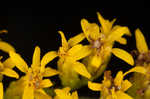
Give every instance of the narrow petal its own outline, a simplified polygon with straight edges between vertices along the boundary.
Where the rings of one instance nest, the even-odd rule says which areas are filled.
[[[82,19],[81,22],[81,26],[84,34],[89,42],[90,42],[92,38],[92,40],[97,40],[100,36],[100,30],[99,26],[95,23],[89,23],[86,19]]]
[[[13,62],[19,70],[23,72],[27,72],[28,70],[28,66],[24,60],[22,59],[20,55],[16,53],[11,51],[12,52],[9,52],[10,57]]]
[[[134,60],[132,56],[133,55],[131,55],[127,52],[124,50],[117,48],[113,48],[112,51],[113,54],[117,57],[123,60],[129,64],[133,66],[134,64]]]
[[[89,79],[90,77],[91,79],[91,76],[89,72],[88,72],[86,68],[82,63],[77,62],[73,64],[73,68],[76,72],[85,77]]]
[[[14,47],[6,42],[2,41],[0,41],[0,50],[4,51],[8,53],[10,51],[15,51]]]
[[[114,80],[114,84],[119,87],[121,86],[123,79],[123,72],[121,71],[119,71],[116,76]]]
[[[1,70],[1,73],[7,76],[17,78],[18,80],[19,76],[14,70],[8,68],[4,68],[2,72]]]
[[[96,53],[91,59],[91,65],[97,68],[102,64],[102,60],[100,55],[99,57]]]
[[[92,40],[97,40],[100,36],[100,29],[98,25],[94,23],[91,23],[88,31],[86,31],[90,33],[90,35],[89,35]]]
[[[29,86],[26,86],[24,90],[23,97],[22,99],[34,99],[34,91],[33,87]]]
[[[136,42],[136,46],[139,52],[141,53],[148,52],[148,47],[145,39],[144,36],[140,30],[141,29],[136,29],[135,34]]]
[[[88,81],[88,88],[89,88],[94,91],[101,91],[102,89],[102,84],[98,83],[94,83],[90,81]]]
[[[89,20],[83,19],[81,21],[81,25],[83,32],[88,39],[89,34],[90,33],[86,31],[88,30],[90,23],[87,21]]]
[[[76,91],[72,93],[72,99],[78,99],[78,95],[77,91]]]
[[[3,99],[3,85],[0,81],[0,99]]]
[[[113,32],[114,31],[122,27],[128,28],[127,27],[118,25],[115,25],[112,29],[111,31]],[[129,31],[124,33],[124,34],[128,36],[132,36],[131,32]]]
[[[107,41],[112,42],[113,42],[119,39],[125,34],[129,32],[130,32],[128,28],[126,27],[121,27],[119,28],[115,29],[117,30],[112,31],[110,35],[108,36]]]
[[[68,55],[71,56],[76,56],[76,54],[79,54],[81,49],[82,49],[82,44],[80,44],[73,46],[70,50],[69,48]]]
[[[68,49],[68,43],[63,32],[62,31],[58,31],[58,32],[61,36],[62,43],[62,47],[65,47],[63,48]]]
[[[83,46],[80,44],[77,45],[71,48],[68,52],[68,54],[74,58],[75,60],[79,60],[87,56],[91,53],[92,50],[91,50],[90,46]]]
[[[45,68],[45,64],[46,65],[51,61],[58,56],[56,51],[51,51],[47,53],[46,53],[43,57],[41,61],[41,69],[43,69]],[[44,70],[42,70],[42,71],[43,71]]]
[[[33,69],[37,67],[38,66],[40,66],[40,48],[37,46],[36,45],[34,52],[32,60],[32,65],[31,65]]]
[[[44,88],[51,87],[53,85],[51,81],[49,79],[46,79],[42,80],[42,82],[40,84],[41,87]]]
[[[134,72],[143,73],[141,74],[146,74],[147,70],[143,67],[141,66],[137,66],[124,73],[124,76],[128,74],[129,73]]]
[[[7,58],[3,63],[4,67],[7,68],[11,68],[15,67],[15,65],[13,61],[12,62],[11,58]]]
[[[91,47],[92,46],[84,45],[86,46],[81,46],[83,47],[79,50],[81,51],[75,54],[77,55],[74,55],[77,61],[78,60],[79,60],[87,56],[92,52]]]
[[[60,73],[56,70],[49,67],[48,67],[46,68],[45,69],[45,70],[43,74],[44,77],[49,77],[54,76],[59,74]]]
[[[132,83],[130,81],[126,80],[125,79],[122,83],[121,88],[120,90],[125,91],[132,86]]]
[[[106,34],[110,31],[110,28],[108,26],[109,21],[104,19],[100,13],[98,11],[97,14],[98,18],[103,30],[103,33]]]
[[[52,97],[48,95],[47,94],[40,91],[36,91],[34,94],[36,95],[34,95],[35,99],[52,99]]]
[[[117,99],[134,99],[132,97],[125,93],[121,91],[117,91],[116,93],[117,97]]]
[[[124,38],[122,37],[116,40],[116,41],[120,43],[121,44],[126,45],[127,44],[127,40]]]
[[[79,34],[69,39],[68,42],[69,46],[71,46],[71,47],[81,42],[85,37],[86,36],[82,33]]]

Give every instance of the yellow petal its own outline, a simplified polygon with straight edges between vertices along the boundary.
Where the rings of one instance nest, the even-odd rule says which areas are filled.
[[[136,42],[136,46],[139,52],[141,53],[148,52],[148,47],[145,39],[144,36],[140,30],[141,29],[136,29],[135,34]]]
[[[91,50],[90,46],[83,46],[80,44],[77,45],[71,48],[68,52],[68,54],[74,58],[75,60],[79,60],[87,56],[91,53],[92,50]]]
[[[116,93],[117,97],[117,99],[135,99],[133,98],[127,94],[121,91],[117,91]]]
[[[15,51],[15,50],[12,45],[8,44],[7,42],[1,41],[0,42],[0,48],[3,52],[4,51],[8,53],[10,51]]]
[[[14,70],[8,68],[4,68],[2,72],[1,70],[1,73],[7,76],[17,78],[18,80],[19,76]]]
[[[124,91],[125,91],[132,86],[132,83],[130,81],[126,80],[125,80],[122,82],[121,89],[119,90]]]
[[[82,19],[81,22],[81,26],[84,34],[88,41],[91,42],[91,38],[93,40],[97,40],[100,36],[100,30],[99,26],[95,23],[89,23],[86,19]]]
[[[46,79],[42,80],[42,82],[40,84],[41,87],[44,88],[51,87],[53,85],[51,81],[49,79]]]
[[[60,73],[56,70],[49,67],[48,67],[46,68],[45,69],[45,70],[43,74],[44,77],[49,77],[54,76],[59,74]]]
[[[120,43],[121,44],[127,45],[125,44],[127,44],[127,40],[124,38],[122,37],[116,40],[116,41]]]
[[[101,91],[102,89],[102,84],[98,83],[94,83],[90,81],[88,81],[88,88],[94,91]]]
[[[3,63],[4,67],[7,68],[13,68],[15,65],[11,59],[12,58],[7,58]]]
[[[109,21],[104,19],[101,14],[97,12],[97,14],[98,18],[103,30],[103,33],[106,34],[110,31],[109,25]],[[112,26],[111,25],[111,27],[112,27]]]
[[[112,29],[111,31],[113,32],[114,31],[122,27],[128,28],[124,26],[115,25]],[[129,31],[124,33],[124,34],[128,36],[132,36],[131,32]]]
[[[119,71],[116,76],[114,80],[114,84],[119,87],[120,87],[123,80],[123,72],[121,71]]]
[[[134,61],[132,56],[127,52],[124,50],[117,48],[113,48],[112,51],[113,54],[117,57],[123,60],[129,64],[133,66],[134,65]]]
[[[47,94],[40,91],[36,91],[34,94],[36,95],[34,95],[35,99],[52,99],[52,97],[48,95]]]
[[[119,39],[125,34],[129,32],[130,32],[128,28],[126,27],[120,27],[118,28],[111,32],[112,33],[108,36],[107,41],[112,42],[113,42]]]
[[[58,89],[65,93],[68,94],[71,89],[70,87],[66,87],[62,89]]]
[[[91,65],[97,68],[101,65],[102,61],[101,56],[98,56],[96,53],[91,59]]]
[[[57,52],[53,51],[49,51],[51,52],[46,53],[43,57],[41,61],[41,69],[43,72],[43,68],[44,69],[46,64],[47,64],[59,55],[57,55]]]
[[[56,89],[54,90],[56,94],[56,97],[53,99],[74,99],[74,97],[72,97],[70,92],[68,91],[72,90],[68,87],[66,87],[62,89]],[[75,99],[76,99],[76,98],[75,97]],[[77,99],[78,99],[78,98],[77,97]]]
[[[79,34],[69,39],[68,42],[69,46],[71,46],[71,47],[81,42],[85,37],[86,36],[82,33]]]
[[[31,65],[33,69],[37,67],[38,66],[40,66],[40,48],[37,46],[36,45],[34,52],[32,60],[32,65]]]
[[[67,50],[68,48],[68,43],[65,37],[63,32],[62,31],[58,31],[58,32],[61,36],[62,43],[62,47]]]
[[[78,99],[78,95],[77,91],[76,91],[72,93],[72,99]]]
[[[91,76],[89,72],[88,72],[86,68],[82,63],[76,62],[73,64],[73,69],[78,73],[83,76],[89,79],[90,77],[91,79]]]
[[[84,19],[81,20],[81,25],[83,32],[87,39],[88,41],[89,39],[89,35],[90,33],[88,31],[90,23],[89,24],[88,20]]]
[[[34,91],[33,87],[29,86],[26,86],[23,93],[23,98],[21,99],[34,99]]]
[[[79,44],[74,46],[70,49],[69,50],[68,52],[69,56],[74,56],[79,53],[80,53],[81,47],[82,49],[82,44]]]
[[[0,81],[0,99],[3,99],[3,85]]]
[[[81,51],[75,54],[77,55],[74,55],[77,61],[78,60],[79,60],[87,56],[92,52],[91,47],[92,46],[84,45],[86,46],[81,46],[83,47],[79,50]]]
[[[100,35],[100,29],[98,25],[94,23],[91,23],[88,31],[86,31],[90,33],[90,35],[89,35],[92,40],[96,40],[99,39]]]
[[[16,53],[11,51],[12,52],[9,52],[10,57],[13,62],[19,70],[23,72],[27,72],[28,70],[28,66],[24,60],[22,59],[20,55]]]
[[[137,66],[124,73],[124,76],[128,74],[129,73],[134,72],[143,73],[141,74],[146,74],[147,70],[143,67],[141,66]]]

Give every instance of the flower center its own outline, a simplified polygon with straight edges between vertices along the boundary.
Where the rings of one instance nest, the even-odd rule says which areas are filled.
[[[92,48],[100,49],[102,47],[103,43],[100,38],[96,40],[92,40],[91,44],[92,46]]]
[[[41,79],[40,75],[38,75],[30,74],[29,77],[29,84],[33,86],[35,89],[39,89],[40,87],[40,83],[42,79]]]
[[[148,64],[146,65],[150,64],[150,51],[149,51],[145,53],[139,53],[139,52],[134,50],[134,51],[131,52],[132,55],[136,57],[136,65],[143,65],[144,67],[144,64]]]

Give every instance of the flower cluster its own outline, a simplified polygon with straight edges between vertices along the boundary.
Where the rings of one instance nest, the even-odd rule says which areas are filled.
[[[0,59],[0,99],[62,99],[80,99],[77,92],[81,87],[86,86],[90,89],[94,91],[100,91],[100,99],[150,99],[150,53],[144,37],[141,31],[138,28],[135,32],[137,51],[132,51],[136,56],[135,60],[132,55],[123,49],[118,48],[114,48],[115,42],[126,45],[127,41],[124,35],[131,36],[132,34],[127,26],[114,25],[116,18],[110,21],[103,18],[100,13],[97,13],[98,18],[100,26],[98,24],[89,22],[87,19],[82,19],[81,24],[82,32],[71,38],[68,41],[62,31],[57,31],[60,35],[61,39],[61,45],[57,51],[50,51],[45,54],[41,59],[40,53],[41,53],[39,46],[36,46],[33,55],[32,60],[32,64],[28,65],[24,60],[19,53],[16,52],[15,48],[6,42],[0,40],[0,50],[7,52],[9,56],[4,62],[1,55]],[[111,76],[111,71],[104,71],[108,67],[109,70],[108,64],[111,58],[112,54],[127,63],[133,67],[124,73],[122,71],[118,71],[115,78]],[[18,80],[11,82],[11,83],[4,93],[3,84],[3,75],[16,78]],[[51,87],[56,85],[49,78],[57,75],[59,76],[61,82],[61,86],[52,88]],[[47,65],[56,58],[58,58],[57,65],[55,69]],[[104,72],[104,76],[101,83],[94,83],[94,80],[98,79]],[[24,75],[20,77],[18,73],[12,68],[17,67]],[[129,78],[131,79],[126,79],[125,76],[133,71],[133,75]],[[81,43],[85,38],[89,43],[85,45]],[[2,30],[0,33],[7,33],[7,30]],[[48,92],[52,89],[52,93]]]

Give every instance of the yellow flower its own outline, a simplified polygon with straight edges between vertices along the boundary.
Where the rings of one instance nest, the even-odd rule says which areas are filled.
[[[2,57],[0,57],[0,99],[3,99],[3,85],[1,81],[2,81],[3,74],[4,75],[11,77],[18,78],[19,78],[19,75],[13,70],[11,69],[16,65],[14,65],[10,59],[10,58],[7,59],[3,62],[1,62]],[[0,50],[1,50],[8,53],[10,51],[15,51],[15,49],[9,44],[8,43],[1,40],[0,41]],[[6,33],[9,31],[5,30],[1,30],[0,33],[0,34],[2,33]]]
[[[68,91],[72,90],[68,87],[61,89],[55,89],[56,97],[55,95],[54,99],[78,99],[78,96],[77,91],[73,92],[72,94]]]
[[[125,81],[124,79],[124,75],[125,77],[128,73],[135,72],[136,72],[144,74],[146,73],[146,69],[142,67],[138,66],[136,67],[135,67],[131,69],[123,74],[123,72],[121,71],[119,71],[114,79],[111,77],[111,73],[110,71],[106,71],[104,74],[104,79],[101,84],[97,83],[94,83],[90,81],[88,83],[88,87],[92,90],[97,91],[101,91],[101,95],[100,99],[133,99],[133,98],[124,92],[133,85],[132,84],[132,83],[126,79]]]
[[[24,78],[24,82],[25,84],[23,94],[23,99],[51,99],[51,97],[46,94],[43,89],[44,88],[51,87],[53,85],[50,79],[43,79],[43,77],[50,77],[58,74],[59,72],[54,69],[50,68],[51,67],[46,67],[45,69],[45,67],[48,63],[56,57],[57,57],[57,53],[55,51],[51,51],[47,53],[43,56],[42,60],[40,60],[40,48],[37,46],[35,49],[32,60],[32,64],[31,67],[28,67],[28,66],[24,60],[22,59],[20,55],[14,52],[10,52],[10,54],[9,52],[11,60],[14,62],[17,68],[26,74]]]
[[[137,55],[138,54],[136,62],[136,65],[142,65],[142,66],[150,64],[150,50],[149,50],[145,39],[144,36],[140,30],[141,29],[136,29],[135,33],[136,45],[138,51]]]
[[[75,46],[71,47],[69,41],[68,43],[65,37],[63,32],[61,31],[59,31],[59,32],[61,36],[62,41],[62,45],[59,49],[58,54],[59,58],[58,63],[58,68],[60,72],[61,72],[60,77],[62,81],[62,83],[64,86],[68,86],[68,84],[71,88],[75,85],[74,84],[79,86],[76,82],[80,83],[79,82],[79,79],[80,81],[78,74],[79,74],[87,78],[90,78],[91,76],[88,72],[85,66],[83,66],[85,65],[81,63],[77,60],[80,60],[90,54],[90,52],[91,52],[89,47],[88,46],[84,46],[81,44],[73,45]]]
[[[17,78],[18,80],[19,76],[12,68],[15,66],[10,59],[10,58],[7,59],[3,62],[1,62],[1,58],[3,57],[0,57],[0,99],[3,99],[3,85],[1,81],[2,81],[3,75],[5,75],[9,77]],[[12,64],[11,65],[11,63],[12,63]]]
[[[140,66],[146,69],[146,74],[144,75],[139,74],[135,73],[134,74],[131,79],[131,80],[133,83],[133,85],[131,89],[127,91],[129,92],[128,93],[134,97],[138,98],[139,99],[149,99],[150,93],[149,94],[150,90],[149,92],[150,88],[149,84],[150,82],[150,71],[149,73],[150,69],[150,50],[148,48],[148,44],[147,46],[146,40],[144,36],[140,30],[141,29],[136,29],[135,32],[136,46],[138,51],[134,50],[133,53],[134,51],[133,56],[135,53],[136,58],[135,62],[136,67],[139,66]]]
[[[120,25],[113,26],[114,23],[116,19],[112,20],[114,21],[105,20],[100,14],[101,13],[97,13],[99,21],[101,25],[101,27],[97,25],[99,24],[93,23],[89,23],[86,19],[82,19],[81,22],[81,26],[83,31],[84,32],[77,35],[78,36],[73,37],[68,41],[70,46],[73,46],[80,42],[85,38],[89,41],[90,45],[86,45],[89,47],[87,47],[92,53],[83,61],[86,66],[87,64],[87,68],[90,73],[96,77],[97,76],[101,74],[105,68],[110,58],[111,54],[111,52],[116,56],[131,65],[134,65],[134,61],[131,55],[125,51],[121,49],[117,48],[112,48],[115,41],[116,41],[122,44],[126,44],[127,42],[125,38],[121,36],[126,35],[131,36],[131,34],[128,28],[124,26],[118,26]]]

